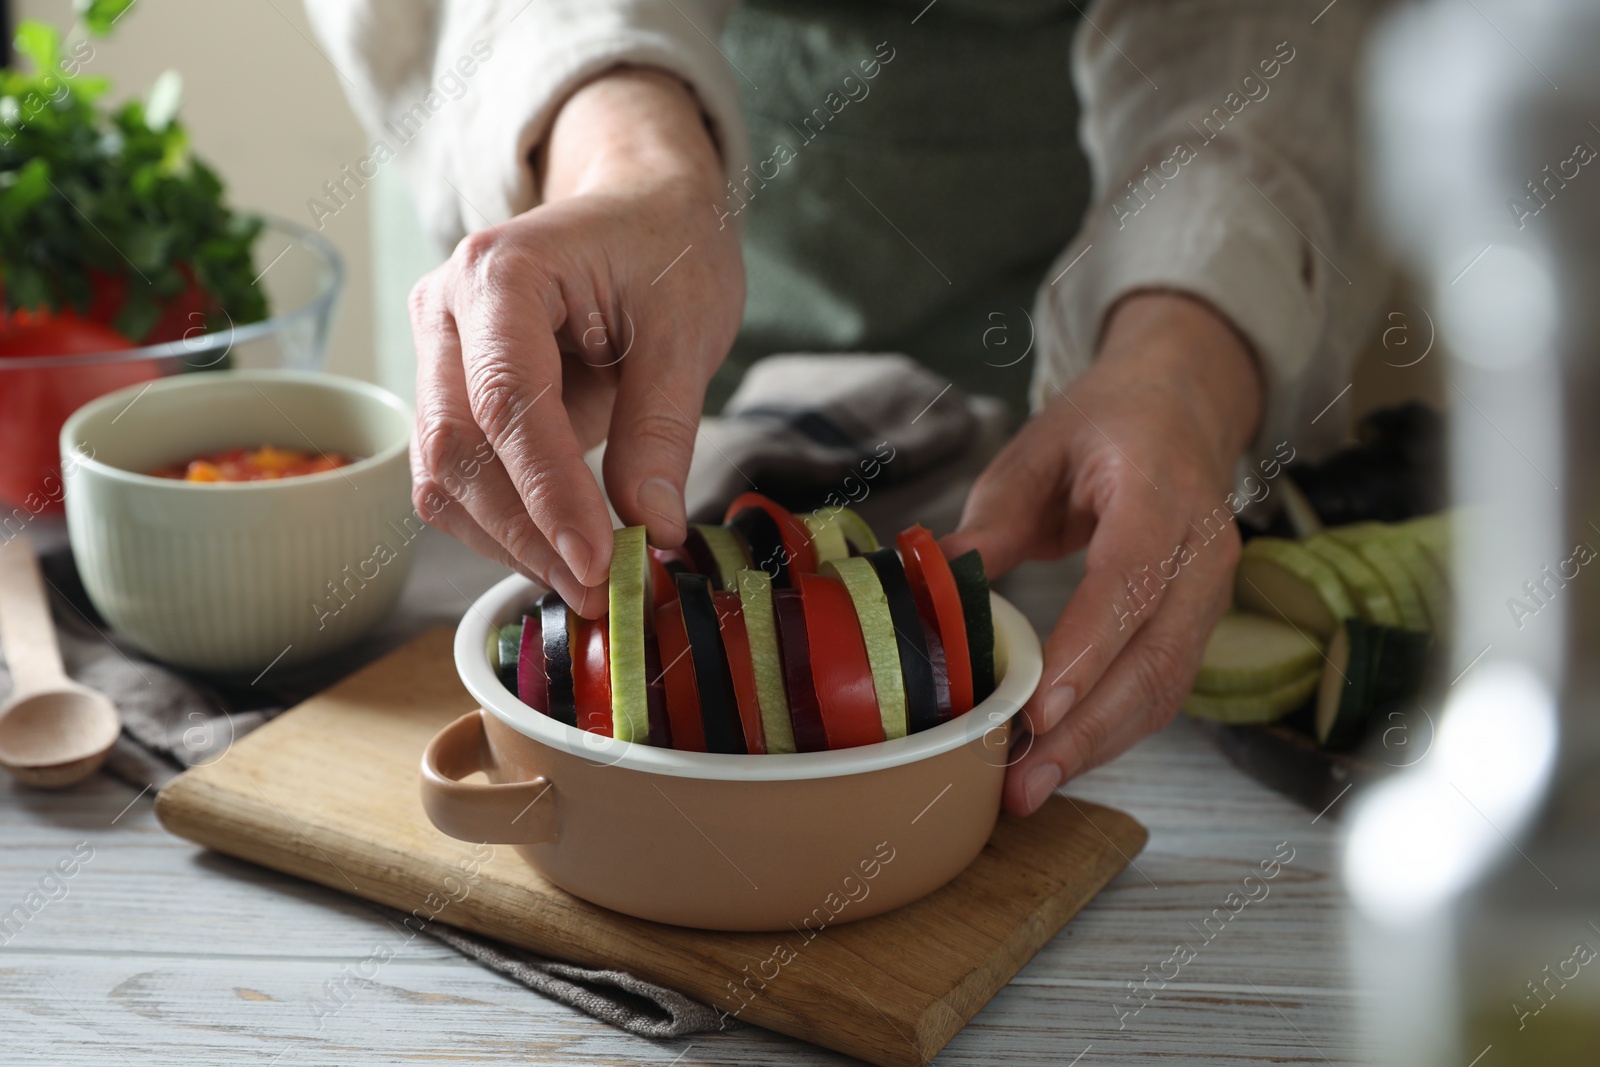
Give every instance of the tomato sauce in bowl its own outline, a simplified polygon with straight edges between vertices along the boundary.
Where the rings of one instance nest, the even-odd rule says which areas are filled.
[[[326,472],[354,463],[356,458],[339,453],[309,452],[302,450],[264,445],[254,449],[236,448],[200,455],[185,462],[172,464],[149,472],[152,476],[200,483],[243,482],[280,479]]]

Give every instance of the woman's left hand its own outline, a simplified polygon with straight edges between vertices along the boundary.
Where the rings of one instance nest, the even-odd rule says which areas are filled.
[[[1263,390],[1252,352],[1234,328],[1206,303],[1176,293],[1148,292],[1129,295],[1108,315],[1096,364],[1033,417],[989,466],[971,490],[959,529],[943,540],[949,555],[979,548],[990,576],[1000,576],[1026,560],[1055,559],[1086,548],[1084,576],[1045,644],[1043,676],[1024,712],[1033,737],[1017,748],[1005,783],[1004,807],[1013,814],[1030,814],[1065,780],[1111,759],[1172,720],[1191,685],[1212,626],[1228,605],[1241,542],[1227,501],[1237,460],[1257,430]]]

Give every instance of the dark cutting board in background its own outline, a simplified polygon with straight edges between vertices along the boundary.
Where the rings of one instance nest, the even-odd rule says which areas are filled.
[[[437,919],[551,957],[584,965],[620,968],[729,1010],[737,1006],[728,989],[771,958],[778,940],[794,942],[795,956],[738,1015],[741,1020],[813,1042],[886,1067],[926,1063],[1143,848],[1148,833],[1134,818],[1113,809],[1056,796],[1027,821],[1003,816],[985,850],[956,880],[924,900],[872,919],[829,927],[809,943],[786,934],[695,931],[637,920],[589,904],[547,883],[506,846],[484,862],[466,894],[439,911]],[[433,828],[422,812],[418,789],[419,754],[436,730],[476,706],[456,677],[448,630],[437,629],[242,738],[224,757],[176,778],[157,797],[156,812],[167,829],[210,848],[407,911],[425,907],[429,895],[459,884],[460,868],[480,847],[450,839]]]

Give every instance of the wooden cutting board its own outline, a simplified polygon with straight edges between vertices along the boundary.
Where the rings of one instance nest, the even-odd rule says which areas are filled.
[[[637,920],[589,904],[543,881],[507,846],[477,864],[488,847],[456,841],[433,829],[421,809],[418,786],[420,752],[437,729],[475,707],[452,667],[450,631],[441,629],[424,636],[239,740],[223,758],[176,778],[157,796],[156,813],[168,830],[213,849],[504,941],[541,955],[584,965],[620,968],[718,1006],[749,1022],[889,1067],[927,1063],[1145,844],[1146,829],[1124,812],[1056,796],[1027,821],[1003,816],[984,851],[956,880],[924,900],[872,919],[829,927],[808,942],[798,934],[699,932]],[[759,994],[732,994],[749,975],[768,970],[780,942],[793,953]],[[464,883],[463,864],[477,873]]]

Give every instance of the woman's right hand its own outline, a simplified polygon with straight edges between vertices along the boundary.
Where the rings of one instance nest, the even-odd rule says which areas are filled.
[[[624,523],[645,525],[656,546],[675,547],[687,532],[683,491],[707,383],[737,335],[744,304],[744,276],[737,231],[724,222],[722,165],[693,95],[678,79],[654,70],[623,69],[586,84],[564,104],[539,155],[542,206],[464,238],[448,261],[417,283],[409,307],[418,356],[417,425],[412,447],[414,502],[421,518],[446,530],[480,553],[550,585],[579,613],[592,618],[605,612],[612,529],[604,498],[582,455],[605,439],[604,480],[610,501]]]

